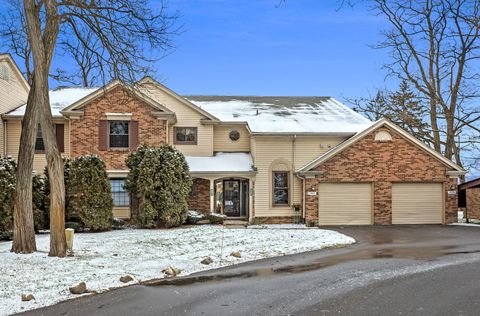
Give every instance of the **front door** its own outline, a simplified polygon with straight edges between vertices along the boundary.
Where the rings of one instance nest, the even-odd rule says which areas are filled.
[[[224,214],[230,217],[240,217],[240,180],[224,180],[223,185],[223,192]]]

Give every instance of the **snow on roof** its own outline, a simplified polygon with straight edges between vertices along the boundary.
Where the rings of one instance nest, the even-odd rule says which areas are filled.
[[[66,107],[85,97],[98,89],[97,87],[93,88],[85,88],[75,87],[73,88],[59,88],[54,90],[50,90],[49,94],[52,113],[53,116],[61,116],[60,111]],[[27,105],[23,105],[8,113],[6,115],[19,116],[23,116]]]
[[[257,133],[356,133],[371,125],[371,121],[331,97],[286,97],[230,96],[185,96],[188,100],[217,117],[223,121],[246,121],[251,131]]]
[[[214,156],[209,157],[205,157],[185,156],[191,172],[248,172],[253,171],[252,167],[253,163],[251,155],[248,153],[218,153]]]

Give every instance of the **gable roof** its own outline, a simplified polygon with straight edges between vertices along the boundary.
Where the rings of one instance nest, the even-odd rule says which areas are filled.
[[[148,83],[152,84],[163,92],[170,96],[174,98],[183,104],[213,121],[219,121],[217,117],[206,111],[200,107],[199,107],[185,98],[179,95],[154,79],[151,77],[147,76],[142,79],[135,84],[139,86],[143,84]]]
[[[140,99],[144,101],[151,106],[160,110],[165,113],[174,114],[169,109],[164,106],[138,90],[129,86],[118,80],[114,80],[105,86],[104,87],[95,89],[93,92],[81,98],[64,108],[60,113],[65,113],[74,111],[79,109],[87,103],[100,97],[119,86],[127,89]]]
[[[97,88],[60,88],[49,91],[49,96],[52,114],[52,116],[56,117],[60,117],[62,116],[60,112],[66,107],[73,103],[99,89]],[[10,117],[22,117],[25,113],[26,108],[26,104],[25,104],[5,114],[5,116]]]
[[[0,54],[0,61],[7,61],[11,66],[11,67],[16,74],[22,84],[22,86],[28,94],[30,87],[27,81],[16,63],[12,57],[9,53],[3,53],[5,54]]]
[[[460,174],[466,174],[465,170],[429,147],[407,132],[386,119],[381,119],[359,133],[343,142],[307,164],[298,170],[300,173],[309,171],[313,169],[355,143],[373,131],[383,126],[388,126],[415,145],[424,151],[433,156],[441,162]]]
[[[264,96],[195,96],[191,95],[184,97],[199,107],[213,114],[222,121],[231,122],[246,122],[252,134],[309,134],[314,133],[352,135],[371,125],[371,121],[331,97]]]

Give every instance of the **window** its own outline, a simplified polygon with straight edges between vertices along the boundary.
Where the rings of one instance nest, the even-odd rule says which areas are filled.
[[[45,147],[43,139],[42,132],[40,125],[38,125],[37,129],[35,145],[35,152],[43,152],[45,151]]]
[[[229,136],[230,140],[235,141],[237,141],[240,137],[240,133],[236,130],[232,130],[231,132],[230,130]]]
[[[64,124],[54,124],[54,130],[59,151],[63,153],[64,151]],[[45,144],[43,138],[43,136],[40,124],[38,124],[37,129],[35,144],[35,153],[40,154],[45,152]]]
[[[113,206],[122,207],[129,206],[130,202],[129,195],[125,188],[124,189],[125,180],[123,179],[110,179],[111,192],[113,201]]]
[[[278,172],[274,171],[273,174],[273,192],[272,196],[273,200],[273,205],[289,205],[289,172],[284,171]]]
[[[109,121],[109,148],[129,148],[129,121]]]
[[[2,64],[1,70],[1,74],[3,79],[7,81],[8,81],[10,77],[9,74],[9,69],[7,65],[5,63],[3,66]]]
[[[178,144],[192,144],[196,145],[197,143],[197,128],[195,127],[175,127],[175,137],[174,142]]]

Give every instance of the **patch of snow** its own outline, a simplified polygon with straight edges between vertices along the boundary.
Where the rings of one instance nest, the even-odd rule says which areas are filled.
[[[480,227],[480,223],[476,224],[477,223],[453,223],[448,225],[455,226],[460,226],[475,227]]]
[[[100,292],[116,287],[126,286],[118,280],[122,275],[131,275],[135,282],[164,277],[162,270],[170,266],[181,269],[181,276],[208,269],[231,265],[247,261],[308,251],[354,243],[355,239],[334,231],[319,229],[310,230],[292,229],[229,229],[222,226],[198,226],[165,230],[125,230],[100,233],[90,233],[76,234],[74,242],[75,257],[59,258],[48,257],[49,235],[37,235],[37,253],[26,255],[10,253],[11,242],[0,242],[0,316],[54,304],[77,296],[70,294],[68,288],[84,281],[88,289]],[[33,294],[36,300],[28,302],[21,302],[21,294]],[[208,255],[215,261],[207,267],[199,262]],[[237,259],[228,254],[238,250],[242,257]]]
[[[219,101],[214,97],[210,100],[205,100],[206,97],[200,98],[196,100],[194,96],[187,97],[191,102],[215,116],[223,121],[247,122],[251,131],[255,133],[346,133],[356,133],[370,126],[372,122],[336,100],[332,98],[316,98],[316,101],[307,104],[300,102],[294,105],[281,105],[282,101],[282,97],[278,97],[275,104],[268,103],[257,101],[254,96],[250,101],[247,96],[239,100],[240,97],[227,99]]]
[[[262,224],[258,225],[249,225],[248,228],[251,229],[318,229],[320,228],[316,226],[312,227],[307,226],[304,224]]]
[[[185,157],[189,166],[191,172],[245,172],[252,171],[253,161],[251,155],[248,153],[223,153],[219,152],[215,156],[207,157],[201,157],[187,156]]]
[[[54,90],[50,90],[49,94],[52,113],[53,116],[61,116],[60,111],[97,90],[99,88],[91,88],[76,87],[72,88],[61,88]],[[22,105],[16,109],[6,114],[15,116],[20,115],[24,115],[26,109],[26,105]]]

